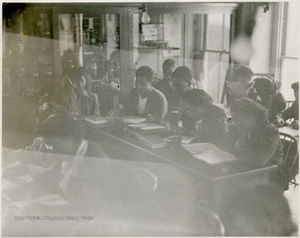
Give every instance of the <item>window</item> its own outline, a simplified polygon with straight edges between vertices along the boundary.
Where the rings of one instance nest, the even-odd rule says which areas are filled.
[[[284,3],[285,16],[283,22],[282,46],[281,63],[281,91],[284,96],[287,100],[294,100],[293,90],[291,88],[291,84],[294,82],[299,81],[299,28],[298,30],[299,25],[298,16],[300,9],[300,5],[296,2],[290,1],[292,2]]]

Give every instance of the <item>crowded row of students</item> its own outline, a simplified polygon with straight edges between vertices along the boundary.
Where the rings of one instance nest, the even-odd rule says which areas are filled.
[[[276,98],[284,98],[275,90],[263,90],[263,92],[273,91],[271,99],[261,94],[259,87],[269,88],[270,78],[262,78],[252,84],[249,77],[250,73],[249,67],[239,67],[236,76],[245,87],[248,97],[233,94],[230,103],[230,114],[226,113],[224,109],[214,104],[210,95],[203,90],[195,87],[191,71],[187,66],[181,66],[175,69],[173,60],[166,60],[163,65],[164,74],[165,78],[153,86],[153,70],[147,66],[143,66],[137,69],[135,87],[130,93],[125,108],[126,114],[145,117],[149,121],[165,125],[181,135],[189,135],[194,136],[198,142],[210,142],[234,154],[243,162],[255,166],[278,165],[278,170],[271,174],[270,180],[274,187],[274,203],[278,202],[277,197],[282,197],[282,192],[288,188],[287,167],[282,158],[283,150],[277,127],[269,121],[273,108],[276,121],[279,125],[283,125],[285,120],[294,116],[297,123],[296,109],[298,111],[298,82],[292,85],[296,99],[292,106],[282,111],[281,107],[277,108]],[[89,157],[96,157],[109,158],[110,154],[103,148],[97,144],[86,139],[79,120],[73,120],[89,115],[100,115],[97,95],[85,90],[85,79],[81,68],[74,68],[63,81],[63,86],[53,94],[42,98],[39,106],[35,113],[38,126],[37,136],[31,146],[27,146],[24,150],[39,151],[48,153],[65,154],[75,156],[76,162],[64,161],[59,175],[52,173],[54,167],[59,166],[52,161],[40,159],[34,165],[44,168],[34,175],[44,185],[44,179],[51,177],[51,184],[45,187],[52,186],[72,203],[75,197],[73,193],[86,195],[84,189],[87,185],[81,177],[81,171],[91,171],[89,162],[84,163],[82,158]],[[235,227],[241,216],[247,220],[249,211],[242,204],[241,199],[238,195],[228,207],[223,219],[226,228],[227,235],[235,235],[239,234],[252,235],[252,231],[244,230],[244,226],[240,230]],[[254,234],[275,234],[288,235],[295,231],[292,221],[287,219],[288,224],[279,231],[275,230],[267,231],[263,228],[257,228],[261,233]],[[248,203],[259,208],[259,203],[250,199]],[[259,200],[265,192],[258,191]],[[226,219],[229,213],[233,219]],[[269,222],[269,217],[262,219]],[[288,208],[286,215],[290,216]],[[246,81],[243,76],[248,75]],[[269,193],[268,187],[264,189]]]
[[[125,114],[144,117],[149,121],[165,125],[181,135],[195,136],[197,141],[214,143],[218,146],[235,154],[247,163],[258,166],[270,164],[278,164],[278,173],[274,175],[273,182],[283,189],[287,189],[287,169],[282,157],[283,152],[277,127],[270,122],[270,116],[273,112],[279,125],[283,125],[282,120],[289,118],[292,110],[299,110],[295,106],[298,102],[298,83],[293,84],[296,100],[292,106],[282,112],[278,112],[283,107],[276,104],[277,97],[285,101],[281,94],[270,86],[271,78],[258,78],[251,84],[251,71],[249,67],[242,66],[237,69],[235,77],[245,88],[248,93],[248,97],[242,97],[238,95],[231,95],[234,100],[230,100],[231,116],[225,113],[224,109],[214,104],[211,97],[203,90],[195,88],[191,70],[185,66],[180,66],[174,70],[174,61],[166,60],[163,65],[164,79],[152,86],[153,76],[153,70],[147,66],[142,66],[136,70],[135,88],[131,90],[125,108]],[[66,77],[62,88],[51,97],[42,98],[36,114],[47,115],[61,113],[67,114],[72,118],[82,118],[88,115],[100,115],[97,95],[85,90],[85,79],[82,69],[74,68]],[[51,139],[49,145],[39,137],[27,150],[41,148],[46,145],[50,148],[56,139]],[[268,94],[269,98],[261,93],[262,91]],[[42,123],[45,118],[39,119]],[[61,135],[52,136],[61,138]],[[296,116],[294,122],[298,123]]]

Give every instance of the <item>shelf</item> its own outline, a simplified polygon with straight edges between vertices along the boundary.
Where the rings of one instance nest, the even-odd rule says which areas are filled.
[[[136,49],[145,51],[154,50],[160,51],[169,50],[180,50],[180,48],[176,47],[162,48],[148,47],[141,46],[137,47],[133,47]]]

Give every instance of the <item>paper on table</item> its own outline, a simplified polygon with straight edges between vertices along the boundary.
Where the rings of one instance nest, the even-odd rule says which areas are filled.
[[[287,126],[282,127],[278,128],[279,132],[282,132],[290,135],[297,138],[299,137],[299,130],[294,129]]]
[[[190,136],[183,136],[181,142],[183,144],[188,144],[193,141],[193,140],[197,138],[198,137]]]
[[[202,161],[212,165],[217,164],[228,162],[230,162],[238,160],[234,155],[227,152],[210,143],[196,143],[194,144],[182,145],[183,147],[184,148],[196,158]]]
[[[138,124],[128,125],[129,127],[136,128],[143,130],[159,129],[167,129],[165,128],[167,127],[163,126],[157,124],[151,123],[140,123]]]
[[[182,136],[181,139],[181,143],[184,144],[188,144],[193,141],[193,140],[197,138],[198,137],[190,136]],[[177,135],[173,135],[171,136],[166,138],[163,140],[170,142],[174,140],[179,139],[179,136]]]
[[[151,130],[162,129],[166,129],[166,127],[159,125],[150,125],[146,126],[140,127],[141,130]]]
[[[125,116],[124,119],[124,123],[132,124],[136,124],[144,122],[146,119],[147,118],[144,118],[136,116]]]

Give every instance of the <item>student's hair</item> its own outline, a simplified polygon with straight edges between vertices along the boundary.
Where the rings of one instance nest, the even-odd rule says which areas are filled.
[[[52,138],[66,138],[71,136],[74,140],[78,141],[82,139],[83,137],[83,131],[81,126],[73,119],[66,113],[56,113],[58,114],[53,114],[48,117],[41,125],[39,131],[39,135],[43,137]]]
[[[162,67],[163,69],[169,67],[175,67],[175,60],[171,59],[168,59],[164,61]]]
[[[177,68],[176,68],[174,72],[172,74],[172,78],[176,78],[181,80],[184,81],[188,82],[192,82],[192,73],[190,69],[186,66],[181,66]]]
[[[75,68],[71,68],[68,73],[67,77],[69,77],[66,79],[72,81],[69,83],[77,84],[82,81],[86,80],[84,74],[84,68],[82,67],[73,67]]]
[[[264,94],[269,96],[274,95],[275,95],[278,89],[277,85],[273,78],[269,76],[261,76],[263,77],[259,77],[254,80],[254,88],[258,88],[263,90]]]
[[[274,186],[260,183],[245,185],[245,187],[238,189],[224,204],[224,206],[221,210],[221,219],[225,228],[225,235],[228,236],[291,236],[297,229],[291,218],[291,213],[289,205],[281,190]]]
[[[299,82],[294,82],[291,86],[292,89],[295,90],[299,90]]]
[[[237,79],[239,77],[247,78],[251,78],[253,76],[253,72],[250,67],[245,65],[242,65],[238,67],[234,70],[234,78]]]
[[[189,91],[184,95],[184,101],[193,106],[197,106],[206,108],[208,105],[212,104],[212,100],[211,96],[204,91],[205,90],[199,89],[193,89]]]
[[[148,66],[142,66],[138,68],[136,72],[136,77],[142,77],[146,78],[148,82],[152,82],[154,73],[153,72],[152,68]]]
[[[249,117],[247,116],[252,116],[256,117],[256,120],[259,121],[264,121],[268,118],[269,114],[267,109],[265,108],[260,104],[249,98],[243,98],[234,100],[233,101],[231,105],[231,112],[234,113],[242,114],[244,116]]]

